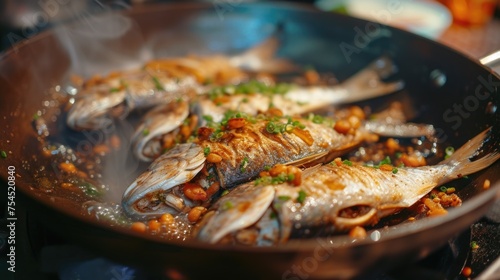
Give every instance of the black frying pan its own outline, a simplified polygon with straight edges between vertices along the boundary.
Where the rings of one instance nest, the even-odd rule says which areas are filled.
[[[7,158],[0,160],[1,177],[7,183],[9,166],[15,167],[17,196],[27,197],[31,215],[62,236],[117,261],[147,268],[163,275],[170,275],[174,271],[190,279],[208,277],[251,279],[349,278],[374,270],[383,270],[424,257],[483,215],[500,190],[499,162],[459,183],[459,194],[464,200],[463,206],[451,210],[448,215],[384,229],[364,240],[353,243],[346,237],[318,238],[271,248],[257,248],[212,245],[195,242],[182,243],[136,234],[128,230],[97,221],[83,211],[80,199],[59,194],[48,186],[41,186],[33,176],[42,166],[49,167],[51,163],[41,158],[36,134],[31,124],[33,116],[42,106],[43,101],[51,99],[49,89],[64,84],[70,73],[86,75],[124,67],[150,57],[139,54],[158,56],[216,52],[233,53],[246,49],[272,35],[279,36],[282,43],[278,54],[302,65],[314,65],[317,70],[334,72],[341,81],[381,55],[389,56],[400,69],[393,79],[403,79],[406,85],[404,90],[392,96],[363,103],[379,109],[394,99],[405,103],[414,121],[435,124],[440,141],[458,147],[487,127],[494,126],[493,134],[498,137],[500,115],[496,109],[500,104],[499,76],[477,62],[433,41],[396,29],[344,16],[320,12],[306,7],[283,4],[235,4],[224,10],[215,9],[212,4],[178,4],[138,7],[115,19],[116,26],[100,25],[89,38],[95,38],[105,48],[96,53],[90,41],[77,47],[71,42],[57,39],[67,37],[85,42],[85,33],[69,32],[65,29],[46,32],[14,46],[0,60],[0,111],[2,115],[0,122],[0,150],[7,151]],[[361,45],[357,39],[356,29],[372,31]],[[110,27],[116,36],[107,37],[104,29]],[[492,181],[489,189],[482,188],[485,179]],[[456,111],[456,106],[464,107],[465,113]],[[84,21],[77,21],[74,26],[79,26]]]

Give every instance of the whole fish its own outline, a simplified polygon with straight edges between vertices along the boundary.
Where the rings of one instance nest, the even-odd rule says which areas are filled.
[[[150,107],[155,105],[173,102],[180,98],[188,100],[199,94],[207,92],[213,85],[230,84],[237,84],[248,80],[249,76],[248,71],[264,71],[270,73],[295,71],[296,66],[286,60],[273,57],[278,47],[278,40],[272,37],[242,53],[232,56],[215,55],[207,56],[190,56],[158,59],[150,61],[140,69],[111,73],[107,76],[102,78],[95,77],[88,80],[82,85],[80,92],[76,94],[74,103],[68,113],[67,124],[70,128],[77,130],[95,130],[105,128],[116,116],[116,107],[120,108],[120,117],[125,117],[130,111]]]
[[[124,209],[131,216],[141,217],[146,216],[157,216],[167,212],[177,213],[194,204],[192,199],[187,199],[182,193],[183,183],[194,182],[197,187],[191,186],[199,194],[194,200],[209,201],[211,196],[221,192],[218,190],[226,189],[255,178],[263,168],[280,163],[299,165],[323,163],[345,153],[373,135],[358,125],[352,127],[347,131],[341,131],[326,119],[321,122],[307,119],[261,115],[253,117],[234,111],[222,121],[210,127],[203,127],[198,130],[198,137],[195,142],[177,145],[155,160],[149,168],[127,188],[123,196],[122,203]]]
[[[336,231],[343,231],[356,226],[373,225],[381,218],[401,209],[411,206],[437,186],[488,167],[500,158],[497,142],[494,151],[474,161],[469,160],[478,153],[489,136],[490,129],[484,131],[469,141],[448,158],[436,165],[415,168],[405,167],[389,170],[384,170],[360,165],[340,164],[329,164],[307,170],[302,175],[302,182],[298,185],[293,185],[289,181],[273,184],[265,180],[247,183],[236,188],[218,201],[200,224],[200,228],[197,234],[198,239],[212,243],[216,243],[226,238],[230,240],[243,240],[242,243],[263,245],[274,244],[287,241],[294,229],[304,229],[316,227],[329,227]]]

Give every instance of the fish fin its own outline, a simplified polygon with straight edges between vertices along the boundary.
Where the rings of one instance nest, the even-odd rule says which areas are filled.
[[[241,54],[231,57],[230,60],[231,64],[246,70],[249,71],[256,72],[279,73],[284,73],[297,71],[298,67],[288,60],[276,58],[274,57],[279,46],[279,40],[275,37],[271,37],[263,42],[253,47]]]
[[[297,160],[286,163],[286,165],[301,166],[310,165],[314,163],[315,162],[325,162],[320,160],[328,155],[330,153],[326,152],[322,152],[320,153],[314,154]]]
[[[315,173],[322,165],[323,164],[318,164],[307,168],[302,171],[302,178],[306,178],[311,175]]]
[[[354,102],[382,96],[398,91],[404,87],[404,81],[398,81],[386,83],[381,80],[396,72],[396,68],[390,59],[386,57],[381,57],[359,72],[342,83],[342,86],[346,89],[349,94],[343,101],[343,103]]]
[[[198,239],[212,243],[216,243],[228,234],[245,228],[259,221],[272,203],[275,195],[275,191],[274,186],[256,187],[251,183],[241,187],[223,197],[218,203],[219,207],[217,211],[206,221],[202,221],[203,223],[197,234]]]
[[[419,136],[431,137],[435,134],[435,130],[433,125],[428,124],[408,123],[388,123],[381,121],[370,121],[370,120],[363,123],[363,128],[368,131],[376,134],[381,136],[390,137],[421,137]]]
[[[463,176],[474,173],[492,164],[500,158],[499,147],[497,140],[490,138],[492,128],[490,128],[485,130],[470,140],[457,150],[448,158],[439,163],[440,165],[444,164],[453,166],[453,171],[450,173],[449,178],[454,178]],[[485,143],[492,142],[493,151],[492,151],[478,159],[473,161],[470,160],[470,158],[477,155],[482,150]]]

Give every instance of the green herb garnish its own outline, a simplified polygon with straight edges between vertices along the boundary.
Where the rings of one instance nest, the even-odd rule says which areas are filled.
[[[272,121],[269,121],[266,126],[266,131],[269,133],[277,134],[281,132],[280,131],[279,125]]]
[[[249,162],[249,159],[246,157],[244,157],[244,158],[240,165],[240,172],[245,172],[245,170]]]
[[[4,150],[0,151],[0,156],[5,159],[6,157],[7,159],[7,155],[6,151],[2,151]]]
[[[281,195],[283,196],[278,196],[278,199],[282,201],[287,201],[291,199],[291,197],[289,196]]]
[[[392,170],[393,175],[394,174],[397,174],[398,172],[398,168],[394,167]]]
[[[346,159],[341,162],[346,165],[351,166],[353,165],[351,161]]]
[[[230,201],[226,201],[222,206],[222,210],[228,210],[234,207],[233,203]]]
[[[324,121],[324,117],[319,115],[313,115],[312,120],[312,122],[318,124],[322,124]]]
[[[79,184],[79,186],[87,196],[96,197],[101,196],[102,193],[101,192],[97,187],[92,184],[88,182],[83,182]]]
[[[386,164],[390,164],[389,165],[391,164],[391,160],[389,156],[385,156],[387,157],[383,159],[379,164],[379,166]]]
[[[447,187],[446,186],[442,186],[438,189],[442,192],[446,192],[447,191]]]
[[[210,147],[205,147],[203,151],[205,156],[207,156],[210,152]]]
[[[142,132],[143,136],[145,136],[149,135],[150,132],[148,128],[144,128]]]
[[[276,212],[272,212],[269,214],[269,218],[272,219],[276,219],[277,217],[277,216]]]
[[[304,190],[300,190],[298,194],[297,201],[298,202],[302,204],[303,204],[305,200],[307,195],[306,194]]]
[[[450,157],[455,151],[455,149],[453,147],[449,146],[445,148],[445,156],[444,158],[446,159]]]
[[[159,90],[165,90],[163,86],[157,77],[153,76],[152,79],[156,89]]]

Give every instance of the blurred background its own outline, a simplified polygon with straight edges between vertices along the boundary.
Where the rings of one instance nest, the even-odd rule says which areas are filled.
[[[450,46],[474,58],[478,58],[500,48],[500,0],[397,0],[295,0],[290,2],[300,2],[307,5],[312,5],[322,10],[352,15],[385,24],[393,25],[441,42]],[[0,2],[0,51],[4,51],[16,43],[30,38],[36,34],[52,26],[89,14],[101,13],[111,9],[116,10],[127,9],[136,5],[145,5],[155,2],[177,2],[173,0],[81,0],[76,1],[64,0],[5,0]],[[258,0],[204,0],[204,2],[211,2],[215,5],[233,5],[244,2],[254,2]]]

